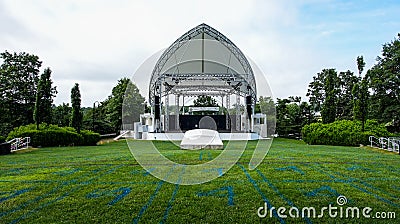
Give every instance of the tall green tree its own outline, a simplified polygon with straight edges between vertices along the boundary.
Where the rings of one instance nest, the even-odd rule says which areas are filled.
[[[353,117],[353,107],[352,103],[351,103],[354,98],[353,91],[354,85],[359,82],[359,78],[352,72],[348,70],[348,71],[344,72],[340,72],[337,79],[338,88],[336,94],[336,118],[339,119],[351,120]]]
[[[77,84],[76,82],[74,86],[71,90],[71,97],[72,113],[70,125],[71,127],[75,128],[79,134],[82,126],[82,122],[83,114],[81,110],[81,96],[79,86],[78,82]]]
[[[362,131],[364,131],[365,123],[367,118],[368,108],[369,93],[368,86],[366,79],[362,79],[362,81],[354,86],[353,93],[354,91],[354,104],[353,102],[354,108],[354,119],[357,120],[361,121],[362,125]]]
[[[400,127],[400,117],[399,113],[400,109],[400,40],[400,32],[397,38],[389,43],[384,44],[382,50],[382,55],[377,57],[377,63],[368,71],[366,76],[371,93],[370,104],[369,117],[377,119],[381,122],[390,122],[395,126]]]
[[[358,56],[356,60],[357,61],[357,65],[359,77],[359,82],[355,84],[352,91],[353,93],[353,115],[355,120],[360,120],[362,124],[362,131],[364,131],[365,127],[365,123],[367,118],[369,97],[368,82],[365,77],[361,79],[361,75],[363,71],[365,66],[365,62],[364,61],[363,56]]]
[[[104,103],[105,103],[107,110],[107,119],[111,124],[115,132],[121,131],[122,121],[128,121],[129,123],[138,122],[140,119],[140,114],[144,114],[144,103],[145,99],[139,92],[138,87],[127,78],[123,78],[118,81],[116,86],[112,88],[112,93]]]
[[[334,121],[336,117],[337,96],[339,92],[338,85],[339,87],[339,78],[337,77],[337,73],[335,69],[324,69],[320,72],[317,75],[313,77],[313,81],[309,83],[307,95],[309,97],[309,101],[310,105],[314,112],[321,112],[322,118],[324,123],[328,123]]]
[[[276,133],[276,109],[274,100],[269,96],[260,96],[258,102],[255,107],[255,113],[261,113],[266,114],[267,124],[268,133],[272,134]]]
[[[338,78],[335,69],[330,69],[322,71],[326,73],[326,77],[324,85],[324,89],[325,95],[323,105],[321,110],[321,114],[323,123],[330,123],[334,122],[336,118],[337,100],[337,88]]]
[[[354,97],[352,92],[354,85],[360,80],[352,71],[340,72],[338,75],[335,69],[323,69],[322,72],[317,73],[317,75],[313,77],[313,81],[309,83],[307,95],[313,112],[321,112],[323,122],[332,122],[337,119],[353,119],[353,106],[351,103]]]
[[[39,124],[43,122],[50,124],[52,120],[51,115],[52,117],[52,109],[53,99],[56,95],[57,94],[56,87],[53,87],[52,84],[51,76],[51,72],[50,68],[46,68],[43,73],[42,73],[38,82],[34,112],[34,120],[38,130],[39,128]]]
[[[320,112],[322,108],[323,103],[325,99],[324,83],[325,83],[326,76],[327,70],[325,69],[321,72],[317,73],[317,75],[313,77],[313,81],[309,83],[309,84],[306,96],[309,97],[309,102],[315,112]]]
[[[361,75],[364,69],[366,64],[365,63],[363,57],[364,56],[358,56],[356,60],[357,61],[357,65],[359,77],[361,77]]]
[[[39,78],[39,70],[42,63],[37,56],[23,52],[21,53],[10,53],[7,51],[0,53],[0,58],[2,59],[2,63],[0,66],[0,124],[0,135],[6,135],[12,128],[28,124],[33,123],[33,116],[36,94],[36,90]]]
[[[276,124],[276,129],[277,133],[281,136],[287,137],[292,135],[298,137],[300,136],[301,129],[304,125],[309,124],[315,121],[314,114],[313,114],[311,105],[306,102],[301,102],[301,97],[295,96],[295,97],[291,96],[287,99],[277,99],[276,110],[277,121]]]
[[[62,104],[57,106],[53,106],[52,109],[52,124],[56,124],[61,127],[65,127],[70,125],[72,110],[72,109],[68,103],[64,103]]]

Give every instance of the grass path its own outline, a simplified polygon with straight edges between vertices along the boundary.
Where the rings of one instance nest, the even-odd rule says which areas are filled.
[[[166,183],[153,177],[136,163],[124,141],[116,142],[94,147],[77,147],[43,148],[0,157],[0,223],[196,223],[368,223],[379,221],[364,218],[354,219],[342,217],[330,218],[327,213],[321,218],[281,218],[276,210],[264,218],[257,217],[257,209],[266,203],[268,207],[300,208],[314,206],[319,215],[320,209],[329,205],[344,209],[356,206],[360,208],[371,207],[373,216],[378,212],[396,212],[397,219],[381,219],[379,223],[399,223],[400,209],[400,155],[369,148],[322,146],[310,146],[295,140],[275,139],[267,156],[256,170],[249,171],[247,165],[250,159],[255,142],[250,142],[242,158],[233,168],[220,178],[205,184],[189,186],[183,186]],[[170,159],[191,164],[206,162],[216,157],[220,152],[211,150],[195,151],[183,151],[169,143],[157,143],[159,150]],[[341,194],[347,198],[347,204],[338,207],[336,200]]]

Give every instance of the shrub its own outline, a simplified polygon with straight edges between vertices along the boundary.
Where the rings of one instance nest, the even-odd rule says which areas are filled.
[[[361,130],[361,123],[358,121],[340,120],[329,124],[313,123],[309,125],[305,125],[302,130],[302,137],[304,141],[308,144],[313,145],[327,145],[358,146],[359,144],[368,145],[369,143],[369,136],[373,135],[377,137],[387,137],[392,135],[388,132],[383,124],[379,124],[376,120],[368,120],[365,125],[365,130],[363,133]]]
[[[35,124],[31,124],[29,125],[23,126],[16,128],[12,131],[8,135],[7,139],[11,139],[19,137],[31,137],[31,145],[35,147],[41,146],[42,147],[60,146],[83,145],[95,145],[100,138],[99,134],[89,131],[82,130],[79,135],[74,128],[68,127],[58,127],[57,125],[53,125],[41,124],[38,131]]]
[[[1,143],[5,142],[6,138],[7,137],[1,136],[0,137],[0,143]]]
[[[96,145],[97,142],[100,141],[101,138],[99,133],[96,133],[92,131],[86,130],[82,130],[81,133],[80,133],[83,139],[80,145],[89,146]]]

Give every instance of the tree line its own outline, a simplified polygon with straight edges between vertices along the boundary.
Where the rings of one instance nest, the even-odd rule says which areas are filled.
[[[376,64],[363,75],[365,64],[363,56],[357,56],[356,61],[358,70],[356,75],[350,70],[338,72],[335,68],[324,69],[313,77],[313,81],[309,83],[307,92],[308,102],[302,102],[300,97],[292,96],[287,99],[277,99],[276,103],[277,133],[282,136],[299,136],[303,126],[314,122],[331,123],[338,120],[349,120],[360,121],[362,125],[362,131],[364,131],[364,126],[367,119],[377,120],[380,124],[385,124],[391,132],[400,132],[400,33],[398,37],[392,41],[383,45],[382,50],[382,55],[377,57]]]
[[[18,53],[11,53],[6,51],[0,54],[2,61],[0,68],[0,136],[7,136],[14,128],[30,124],[35,124],[38,130],[42,123],[58,125],[60,127],[73,127],[78,133],[82,130],[91,130],[102,134],[119,132],[122,124],[121,112],[125,91],[128,85],[132,84],[131,92],[138,105],[142,105],[144,100],[136,86],[127,78],[120,79],[109,97],[103,101],[94,103],[94,107],[81,107],[81,95],[78,82],[71,88],[71,101],[57,106],[53,103],[57,93],[57,89],[51,78],[52,72],[51,68],[46,68],[40,73],[42,63],[38,56],[24,52]]]
[[[315,75],[309,84],[307,92],[308,102],[304,101],[298,96],[291,96],[285,99],[278,99],[274,100],[269,97],[260,97],[256,107],[256,112],[264,111],[269,115],[274,113],[273,105],[276,110],[276,117],[268,116],[269,120],[276,119],[276,132],[281,136],[291,136],[300,137],[301,130],[304,125],[316,122],[329,123],[339,120],[352,120],[361,121],[363,130],[366,119],[373,119],[385,124],[394,132],[400,132],[400,33],[397,38],[382,46],[382,55],[377,57],[375,65],[364,74],[365,63],[362,56],[357,56],[356,61],[358,70],[356,74],[350,70],[338,72],[335,68],[324,69]],[[120,79],[108,98],[101,102],[95,101],[92,107],[81,108],[81,96],[78,82],[71,88],[71,102],[62,104],[57,106],[52,103],[58,91],[51,80],[52,70],[47,67],[40,75],[40,70],[42,63],[37,56],[23,52],[19,53],[10,53],[6,51],[0,54],[2,61],[0,68],[0,136],[6,136],[13,128],[34,123],[39,128],[41,123],[53,124],[63,127],[69,126],[75,128],[78,132],[82,129],[92,130],[102,134],[119,132],[122,124],[122,113],[123,101],[127,87],[131,88],[129,98],[133,99],[137,111],[145,111],[144,97],[140,95],[139,90],[128,78]],[[206,99],[200,98],[194,101],[201,104]]]

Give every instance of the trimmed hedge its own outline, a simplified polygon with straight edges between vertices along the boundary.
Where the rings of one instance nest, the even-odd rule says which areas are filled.
[[[361,144],[365,145],[369,145],[369,136],[373,135],[377,137],[387,137],[393,135],[387,131],[385,126],[381,124],[374,120],[367,120],[365,124],[365,130],[363,133],[361,130],[361,122],[357,121],[341,120],[329,124],[315,123],[310,124],[306,125],[302,128],[302,137],[304,141],[308,144],[313,145],[327,145],[350,146],[357,146]]]
[[[7,139],[11,139],[19,137],[31,137],[31,145],[35,147],[42,147],[63,146],[67,146],[80,145],[84,146],[91,145],[95,145],[100,139],[100,135],[91,131],[82,130],[79,135],[74,128],[68,127],[59,127],[56,125],[52,125],[42,124],[39,126],[39,130],[36,129],[36,125],[32,124],[31,125],[23,126],[16,128],[12,131],[8,135]]]
[[[80,134],[82,137],[83,138],[81,143],[79,144],[82,145],[89,146],[96,145],[97,142],[100,141],[101,137],[99,133],[96,133],[92,131],[86,130],[81,130]]]

